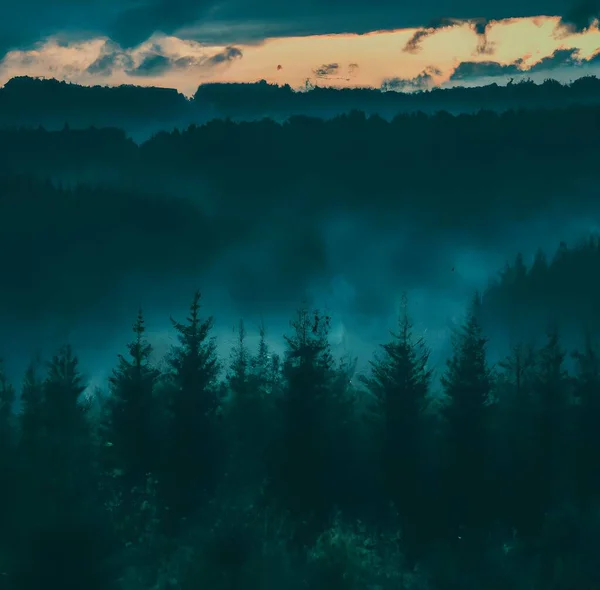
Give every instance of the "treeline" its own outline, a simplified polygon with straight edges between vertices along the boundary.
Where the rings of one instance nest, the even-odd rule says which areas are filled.
[[[124,85],[116,87],[84,86],[51,79],[40,79],[23,76],[10,79],[0,90],[0,124],[47,125],[55,126],[67,122],[75,127],[123,125],[129,130],[140,130],[145,125],[154,129],[158,126],[185,125],[215,117],[253,118],[266,116],[279,118],[294,115],[314,115],[328,117],[357,109],[390,117],[399,112],[424,111],[430,113],[442,110],[456,112],[475,112],[481,109],[504,110],[526,108],[556,108],[571,105],[597,104],[599,81],[595,76],[585,76],[566,84],[550,79],[541,84],[526,80],[501,86],[495,83],[479,87],[461,87],[439,88],[411,93],[383,91],[377,88],[346,88],[308,86],[299,93],[287,85],[280,86],[262,81],[254,83],[202,84],[190,100],[173,89]]]
[[[600,238],[596,233],[577,243],[569,246],[563,241],[551,257],[540,248],[529,262],[519,253],[511,263],[507,263],[504,268],[485,290],[482,322],[491,329],[501,317],[502,330],[516,338],[530,341],[540,332],[550,319],[570,342],[575,341],[581,336],[579,327],[584,325],[596,333],[600,328]]]
[[[38,359],[28,368],[19,392],[4,378],[0,379],[0,569],[5,589],[209,588],[218,589],[334,588],[489,589],[594,589],[600,581],[596,551],[600,525],[600,431],[600,362],[593,334],[587,333],[578,352],[568,353],[552,325],[538,348],[515,344],[505,360],[492,368],[487,360],[488,344],[480,323],[481,301],[475,296],[461,328],[454,334],[452,354],[440,376],[434,374],[425,339],[413,333],[405,297],[396,330],[372,361],[369,373],[357,377],[353,358],[334,359],[328,341],[330,317],[318,311],[300,308],[290,323],[283,358],[270,352],[263,328],[257,351],[249,351],[242,322],[228,363],[217,357],[211,317],[203,317],[197,292],[185,321],[171,320],[179,341],[165,358],[157,360],[147,339],[141,310],[134,325],[132,340],[117,360],[105,393],[89,392],[72,348],[64,347],[42,368]],[[435,398],[430,392],[439,377],[444,395]],[[575,369],[568,374],[565,366],[571,356]]]
[[[382,88],[339,88],[308,83],[303,92],[294,91],[289,85],[280,86],[262,81],[255,83],[221,83],[201,84],[191,100],[196,106],[210,105],[221,115],[236,117],[253,116],[284,116],[304,114],[330,116],[353,110],[362,110],[372,114],[377,113],[387,116],[393,116],[399,112],[412,112],[423,111],[429,113],[445,110],[457,113],[471,113],[483,109],[502,111],[511,109],[532,108],[554,108],[572,105],[597,104],[597,91],[599,80],[594,76],[585,76],[564,84],[549,78],[539,85],[527,78],[501,86],[496,83],[473,87],[458,86],[406,92],[393,90],[394,80],[383,83]]]
[[[40,129],[17,129],[0,131],[0,172],[32,174],[55,179],[155,192],[210,198],[212,206],[254,213],[256,199],[268,206],[293,193],[293,201],[307,202],[316,211],[337,210],[343,200],[344,207],[372,213],[380,206],[418,216],[422,223],[470,224],[482,217],[495,219],[518,209],[524,216],[548,206],[548,200],[564,199],[568,190],[570,207],[589,204],[590,192],[584,183],[591,183],[599,149],[598,137],[599,106],[583,106],[555,110],[491,112],[454,116],[444,111],[432,116],[421,113],[397,115],[389,122],[378,116],[356,111],[327,120],[307,117],[293,117],[281,124],[270,120],[236,123],[230,120],[214,120],[199,126],[193,125],[182,131],[160,132],[138,147],[122,130],[106,129],[47,131]]]

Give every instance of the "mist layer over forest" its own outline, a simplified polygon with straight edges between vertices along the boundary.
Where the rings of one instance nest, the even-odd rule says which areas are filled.
[[[79,129],[65,121],[52,131],[33,120],[0,130],[0,356],[5,360],[0,376],[0,480],[12,482],[0,496],[0,571],[12,590],[36,589],[44,578],[60,588],[159,589],[383,588],[591,590],[600,580],[590,549],[600,536],[600,466],[596,454],[600,383],[596,341],[600,326],[600,208],[597,169],[600,153],[600,106],[586,100],[560,107],[549,99],[526,109],[476,110],[463,114],[404,112],[388,117],[352,110],[326,119],[300,115],[281,121],[216,119],[162,132],[136,144],[123,128],[96,126]],[[533,92],[560,92],[551,82]]]
[[[42,128],[10,128],[0,131],[1,214],[4,284],[1,313],[7,323],[18,322],[23,344],[12,339],[9,353],[29,355],[31,346],[54,346],[67,337],[86,350],[88,328],[94,324],[93,341],[100,349],[112,348],[136,308],[143,306],[158,346],[165,346],[168,315],[185,308],[187,295],[198,286],[226,341],[239,317],[245,317],[251,335],[263,320],[275,345],[285,330],[291,309],[305,299],[332,311],[337,343],[364,358],[386,337],[401,291],[410,293],[418,330],[428,330],[437,356],[475,288],[482,291],[520,251],[530,263],[539,247],[551,258],[562,240],[575,247],[596,230],[598,217],[597,180],[599,106],[573,106],[566,108],[462,114],[399,114],[390,121],[356,111],[326,120],[297,116],[283,123],[217,121],[159,134],[138,145],[116,128],[47,131]],[[508,319],[498,318],[493,327],[502,330]],[[103,320],[94,326],[98,312]]]

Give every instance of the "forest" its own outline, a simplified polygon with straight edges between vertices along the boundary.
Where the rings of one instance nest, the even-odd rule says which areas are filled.
[[[501,112],[511,109],[558,108],[569,106],[598,105],[598,89],[600,82],[594,75],[586,75],[600,58],[596,55],[587,62],[587,67],[578,71],[579,76],[568,84],[549,78],[539,85],[525,77],[523,71],[516,67],[509,71],[494,71],[494,62],[480,64],[464,61],[457,70],[457,82],[468,82],[473,71],[490,70],[492,76],[499,74],[498,81],[503,82],[507,73],[516,76],[508,84],[496,83],[473,87],[455,86],[419,90],[415,92],[402,91],[413,87],[409,81],[393,78],[385,81],[381,88],[338,88],[330,86],[331,80],[314,80],[301,89],[293,89],[288,85],[269,84],[264,80],[253,83],[205,83],[200,85],[192,97],[187,98],[174,89],[128,85],[114,86],[83,86],[54,79],[42,79],[20,76],[10,79],[0,90],[0,126],[42,124],[54,129],[60,128],[65,121],[74,127],[103,126],[119,126],[131,131],[151,129],[151,133],[176,126],[182,127],[220,117],[232,117],[238,120],[252,120],[269,117],[282,121],[293,115],[308,115],[330,118],[355,109],[392,119],[396,114],[422,111],[431,114],[444,109],[453,113],[477,113],[481,108]],[[545,69],[548,65],[562,63],[574,50],[559,50],[538,65],[540,70],[552,75],[552,67]],[[536,74],[535,68],[528,73]]]
[[[600,358],[595,334],[583,326],[578,350],[566,350],[558,327],[550,320],[539,344],[515,343],[502,361],[492,364],[487,357],[489,341],[482,326],[485,302],[494,289],[526,289],[538,281],[554,280],[563,263],[558,255],[542,269],[539,262],[528,268],[519,257],[487,293],[474,295],[461,326],[453,332],[451,353],[442,371],[431,366],[427,339],[413,330],[408,298],[403,296],[398,321],[372,360],[367,374],[357,375],[354,357],[334,358],[329,343],[330,315],[303,305],[291,318],[282,357],[270,351],[263,325],[257,350],[249,350],[242,320],[228,360],[217,356],[212,317],[203,312],[200,291],[194,294],[186,319],[170,319],[179,340],[164,357],[157,357],[147,339],[143,309],[138,312],[130,339],[116,359],[105,388],[89,389],[74,349],[65,344],[47,361],[34,357],[16,389],[3,372],[0,378],[0,446],[1,494],[0,567],[4,589],[254,588],[539,589],[597,588],[600,574],[595,550],[600,529],[600,461],[597,423],[600,418]],[[600,243],[591,239],[585,249],[599,257]]]
[[[586,99],[580,104],[464,114],[401,112],[391,118],[353,110],[325,119],[303,115],[284,120],[233,121],[225,118],[156,133],[144,142],[134,142],[123,128],[104,127],[100,118],[81,130],[66,119],[53,131],[34,120],[0,130],[0,494],[0,590],[42,590],[594,590],[600,586],[597,550],[600,533],[600,256],[597,179],[599,107]],[[340,316],[348,333],[361,333],[370,346],[339,347]],[[574,92],[598,82],[588,78],[567,90],[549,84],[530,92]],[[156,336],[167,325],[173,338],[166,347]]]

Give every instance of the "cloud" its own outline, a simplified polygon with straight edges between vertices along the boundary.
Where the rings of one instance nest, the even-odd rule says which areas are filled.
[[[548,71],[564,67],[577,68],[600,61],[600,52],[587,59],[581,59],[578,49],[558,49],[549,56],[543,58],[539,61],[530,65],[526,64],[523,58],[518,59],[511,63],[505,65],[495,61],[471,61],[461,62],[456,68],[450,77],[450,81],[462,81],[485,77],[491,77],[510,76]]]
[[[243,57],[243,52],[238,48],[232,46],[228,46],[225,50],[210,57],[207,61],[208,64],[213,66],[232,61]]]
[[[337,74],[339,67],[339,63],[332,63],[328,64],[324,64],[313,70],[313,73],[316,77],[321,79],[325,78],[329,78],[333,75]]]
[[[26,49],[47,37],[56,35],[71,39],[88,39],[93,36],[107,36],[126,49],[135,47],[157,32],[212,44],[239,44],[268,37],[336,33],[364,33],[376,30],[408,28],[431,28],[431,24],[459,21],[480,22],[476,27],[478,34],[484,34],[484,22],[507,18],[546,15],[563,16],[562,26],[578,31],[586,28],[598,13],[600,0],[584,0],[573,7],[573,0],[495,0],[482,4],[467,0],[435,0],[417,3],[400,3],[396,0],[381,0],[375,4],[368,0],[290,0],[283,2],[272,0],[88,0],[82,3],[71,0],[8,0],[4,3],[0,23],[0,56],[12,49]]]
[[[189,57],[183,58],[173,58],[158,54],[145,56],[137,67],[126,70],[126,74],[133,76],[159,76],[164,74],[171,70],[191,65],[194,59]]]
[[[166,55],[162,53],[160,46],[154,45],[150,52],[144,56],[139,64],[135,67],[130,67],[124,70],[128,75],[135,76],[160,76],[165,74],[174,70],[183,70],[194,67],[213,68],[230,62],[243,56],[243,52],[238,48],[231,46],[227,47],[222,51],[211,56],[175,55]]]
[[[437,68],[430,66],[413,78],[399,78],[401,77],[388,78],[384,80],[381,86],[381,91],[410,91],[425,90],[431,88],[435,83],[435,77],[441,76],[443,72]]]
[[[538,62],[530,66],[526,71],[530,72],[549,71],[561,67],[576,67],[582,65],[583,61],[579,57],[579,51],[576,49],[557,49],[552,55],[545,57]]]
[[[87,67],[86,72],[93,75],[110,76],[116,70],[123,69],[127,70],[133,68],[133,61],[130,55],[126,53],[114,42],[107,40],[102,48],[99,56]]]
[[[563,32],[568,34],[585,32],[589,28],[595,20],[600,19],[600,0],[583,0],[570,7],[562,17],[558,27]]]
[[[418,53],[421,49],[421,44],[423,40],[433,35],[438,31],[462,25],[464,22],[456,19],[443,17],[432,21],[424,28],[417,30],[407,42],[403,50],[404,52],[413,54]]]
[[[489,47],[487,37],[487,27],[493,22],[485,18],[461,19],[443,17],[433,20],[426,27],[416,31],[406,44],[403,51],[407,53],[416,54],[421,50],[423,40],[436,34],[437,32],[451,28],[469,25],[478,38],[477,54],[491,53],[491,47]]]
[[[484,77],[491,77],[512,75],[524,72],[515,63],[507,64],[503,64],[493,61],[482,61],[480,62],[468,61],[466,62],[461,62],[456,68],[450,77],[450,81],[462,80],[461,81]]]
[[[349,81],[359,74],[359,65],[356,63],[352,63],[348,64],[347,68],[343,69],[339,63],[329,63],[327,64],[323,64],[312,70],[313,75],[318,79],[323,80],[342,80]]]

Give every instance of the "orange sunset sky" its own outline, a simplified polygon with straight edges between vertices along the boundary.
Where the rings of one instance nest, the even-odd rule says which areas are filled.
[[[379,87],[387,79],[401,79],[406,89],[422,89],[437,85],[499,83],[522,72],[534,79],[555,78],[564,82],[586,74],[600,74],[600,32],[597,18],[583,32],[561,26],[559,17],[539,16],[491,21],[481,36],[472,21],[450,21],[446,27],[425,29],[415,28],[355,34],[340,34],[273,37],[246,42],[208,43],[202,41],[203,30],[197,26],[192,36],[184,26],[175,34],[152,33],[145,41],[125,48],[105,35],[79,36],[75,39],[55,34],[38,40],[23,48],[10,48],[0,63],[0,85],[15,75],[47,76],[83,84],[120,84],[125,83],[172,87],[190,96],[202,82],[248,82],[264,79],[269,82],[300,87],[308,80],[319,85]],[[457,67],[466,62],[482,64],[471,75],[458,77]],[[514,65],[505,74],[497,65]]]

